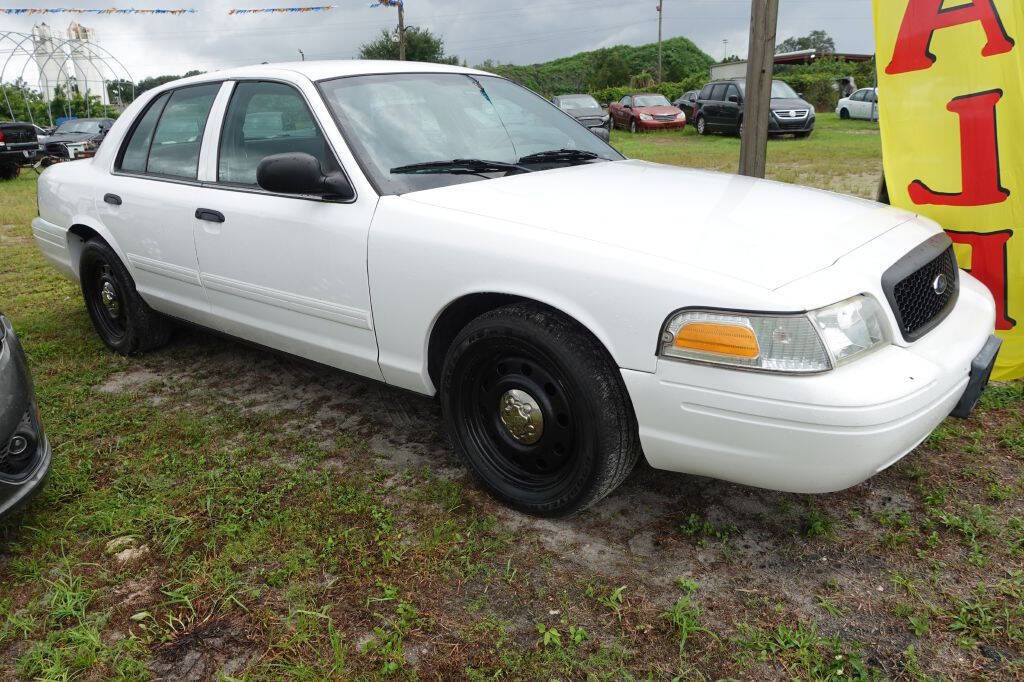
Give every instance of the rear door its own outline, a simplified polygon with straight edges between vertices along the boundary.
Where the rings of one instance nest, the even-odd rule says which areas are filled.
[[[113,171],[102,186],[96,188],[94,200],[100,218],[124,252],[137,289],[151,306],[164,313],[209,326],[209,304],[201,285],[193,235],[194,193],[199,189],[198,166],[205,127],[213,103],[222,84],[218,82],[184,87],[158,95],[134,122],[116,157]]]
[[[722,83],[716,83],[712,88],[708,103],[705,106],[705,115],[708,123],[714,127],[720,129],[726,125],[723,109],[723,102],[728,84]]]
[[[295,84],[274,80],[239,81],[219,100],[223,114],[210,127],[219,129],[219,140],[205,147],[201,177],[207,182],[190,197],[196,250],[202,282],[207,290],[217,328],[230,334],[365,376],[381,379],[371,313],[367,269],[367,239],[377,197],[369,190],[346,204],[312,196],[274,194],[260,188],[256,181],[258,164],[269,155],[298,152],[314,156],[325,172],[343,169],[328,131],[343,145],[327,110],[311,83],[305,92]]]

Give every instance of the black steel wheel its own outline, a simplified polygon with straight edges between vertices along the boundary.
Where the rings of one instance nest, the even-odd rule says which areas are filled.
[[[524,512],[543,516],[563,516],[576,512],[603,498],[627,476],[638,456],[636,424],[627,393],[607,353],[584,328],[554,311],[535,304],[517,304],[488,313],[470,323],[455,339],[445,361],[441,389],[442,406],[452,439],[476,475],[496,498]]]
[[[163,345],[169,339],[169,324],[165,318],[148,306],[136,290],[134,282],[115,252],[103,241],[96,239],[87,242],[83,248],[79,266],[79,276],[86,308],[95,329],[105,344],[114,351],[125,354],[135,353],[153,349]]]
[[[845,120],[851,119],[850,118],[850,114],[848,110],[849,109],[843,108],[840,112],[840,119]]]

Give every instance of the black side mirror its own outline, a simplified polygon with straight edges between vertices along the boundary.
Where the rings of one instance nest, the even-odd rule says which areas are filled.
[[[797,94],[799,98],[803,99],[804,97],[804,93],[802,92],[798,92]]]
[[[298,152],[293,152],[268,156],[262,159],[257,168],[257,184],[267,191],[284,194],[295,194],[316,195],[343,201],[347,201],[355,198],[355,191],[343,174],[339,172],[325,174],[322,169],[319,160],[309,154]]]
[[[629,103],[623,105],[624,108],[629,109],[631,108],[631,104],[627,104]]]
[[[729,96],[728,100],[733,103],[739,104],[741,100],[740,96],[733,95]]]

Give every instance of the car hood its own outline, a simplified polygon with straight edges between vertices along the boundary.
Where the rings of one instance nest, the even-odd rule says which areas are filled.
[[[607,114],[602,108],[584,108],[582,109],[563,109],[564,112],[575,118],[592,118],[603,117]]]
[[[806,109],[813,109],[812,105],[802,99],[784,98],[776,98],[771,100],[771,110]]]
[[[677,115],[682,111],[674,106],[663,106],[641,107],[637,107],[633,110],[639,113],[644,113],[654,115]]]
[[[408,193],[402,198],[430,205],[560,233],[710,271],[769,289],[777,288],[832,265],[844,255],[912,218],[912,214],[873,202],[794,185],[633,160],[587,164]]]
[[[57,142],[62,143],[79,142],[97,138],[99,134],[93,133],[65,133],[51,136],[46,140],[49,142]]]

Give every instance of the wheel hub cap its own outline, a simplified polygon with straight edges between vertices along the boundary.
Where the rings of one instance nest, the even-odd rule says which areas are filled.
[[[100,293],[101,300],[104,306],[112,317],[118,317],[120,309],[119,302],[116,290],[110,281],[104,281]]]
[[[499,402],[499,411],[502,424],[513,439],[525,445],[531,445],[537,442],[543,434],[544,426],[543,413],[539,404],[529,393],[518,389],[512,389],[502,395]]]

